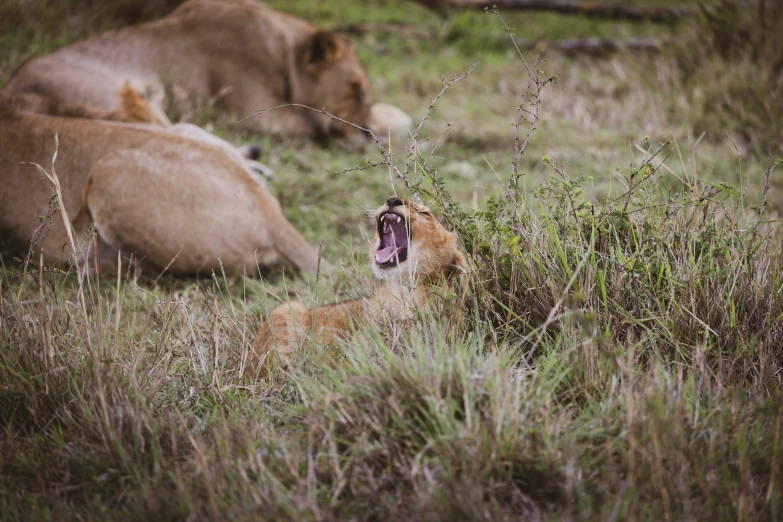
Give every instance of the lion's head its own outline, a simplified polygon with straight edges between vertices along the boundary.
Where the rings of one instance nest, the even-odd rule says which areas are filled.
[[[427,207],[392,195],[375,213],[376,230],[370,244],[370,261],[373,273],[377,278],[388,280],[407,275],[418,277],[434,277],[440,274],[447,276],[456,269],[464,268],[465,263],[464,258],[457,248],[455,234],[445,229],[435,218]]]
[[[259,68],[273,80],[280,75],[285,75],[285,92],[283,97],[289,102],[304,105],[317,110],[323,109],[327,112],[361,127],[366,127],[369,121],[372,103],[369,77],[348,37],[325,29],[319,29],[304,21],[274,10],[256,0],[188,0],[176,10],[172,16],[184,20],[190,30],[200,33],[211,30],[216,34],[224,52],[229,49],[229,39],[242,49],[241,45],[250,45],[247,51],[240,51],[248,68]],[[351,136],[361,134],[360,130],[313,111],[302,109],[298,113],[313,124],[315,136],[323,137]],[[225,96],[224,103],[241,95],[237,92]],[[235,78],[222,78],[227,82],[232,83]]]
[[[302,76],[299,86],[298,102],[318,109],[322,108],[337,117],[362,127],[367,127],[370,117],[372,100],[368,75],[358,58],[348,37],[325,30],[317,30],[301,44],[299,52],[299,66]],[[323,115],[311,112],[310,117],[316,118],[316,127],[321,135],[332,137],[359,135],[360,130]]]

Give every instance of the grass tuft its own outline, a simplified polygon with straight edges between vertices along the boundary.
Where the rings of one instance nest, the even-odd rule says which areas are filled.
[[[733,126],[710,120],[708,129],[669,116],[659,92],[679,57],[591,60],[544,56],[524,68],[494,15],[459,13],[443,17],[417,6],[378,2],[375,10],[302,2],[290,7],[297,15],[328,23],[392,19],[434,30],[425,47],[395,33],[368,34],[356,40],[379,97],[423,114],[442,85],[439,78],[467,68],[478,50],[485,53],[472,75],[449,90],[431,111],[414,148],[392,142],[393,160],[410,164],[407,181],[457,234],[473,268],[462,286],[439,297],[413,320],[366,326],[338,347],[312,350],[300,364],[258,381],[241,377],[242,364],[262,318],[281,301],[297,298],[316,305],[368,293],[367,231],[356,218],[389,196],[389,173],[385,168],[329,174],[379,158],[370,144],[328,149],[300,139],[247,135],[232,128],[232,118],[208,107],[189,115],[234,141],[262,141],[266,162],[279,172],[273,186],[289,219],[341,269],[314,282],[270,269],[261,280],[214,276],[177,280],[123,266],[118,278],[36,265],[36,255],[1,258],[0,283],[0,509],[4,520],[379,520],[607,520],[650,519],[779,520],[783,509],[782,232],[776,215],[776,162],[701,133],[757,128],[736,116],[732,105],[708,105]],[[126,22],[102,13],[107,4],[44,6],[31,1],[12,9],[38,9],[40,33],[22,19],[1,65],[4,78],[22,56],[44,52],[82,35]],[[542,37],[653,33],[659,28],[536,15],[508,16],[510,31]],[[752,45],[724,54],[716,33],[692,51],[720,64],[753,67]],[[718,77],[705,65],[692,85],[709,92]],[[693,102],[684,117],[708,114]],[[83,18],[62,23],[71,9]],[[764,133],[780,128],[760,121]]]

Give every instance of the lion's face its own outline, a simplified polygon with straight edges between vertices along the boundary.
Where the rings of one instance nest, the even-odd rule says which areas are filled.
[[[365,128],[368,124],[372,103],[369,78],[366,71],[360,62],[352,45],[347,37],[320,29],[303,43],[300,53],[300,65],[305,76],[301,84],[302,103],[317,109],[323,109],[337,117]],[[310,113],[316,120],[321,135],[329,137],[352,136],[360,134],[360,130],[320,114]]]
[[[419,276],[431,276],[449,271],[464,264],[463,255],[456,249],[456,237],[438,222],[427,207],[398,197],[391,197],[376,212],[375,218],[376,230],[370,244],[370,261],[373,273],[377,278],[386,280],[395,279],[404,275]]]

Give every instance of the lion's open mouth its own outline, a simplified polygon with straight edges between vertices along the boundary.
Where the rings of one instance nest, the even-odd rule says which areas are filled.
[[[409,241],[406,224],[404,217],[392,212],[388,212],[379,216],[378,223],[378,232],[380,239],[380,244],[375,254],[375,258],[376,264],[382,268],[391,268],[406,260],[408,251]]]

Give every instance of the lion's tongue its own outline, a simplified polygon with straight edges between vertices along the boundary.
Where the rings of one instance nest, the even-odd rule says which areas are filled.
[[[377,250],[375,256],[377,263],[382,264],[389,262],[393,259],[397,251],[396,245],[392,245],[381,250]]]

